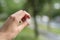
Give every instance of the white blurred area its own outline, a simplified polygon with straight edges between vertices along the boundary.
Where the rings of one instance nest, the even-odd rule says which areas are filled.
[[[48,22],[49,21],[49,17],[47,16],[43,16],[42,19],[43,22]]]
[[[48,25],[49,19],[49,17],[44,15],[45,16],[40,17],[42,16],[37,15],[36,17],[36,21],[37,25],[44,24],[44,25]],[[50,27],[55,28],[59,28],[60,30],[60,23],[59,23],[60,21],[60,17],[59,16],[57,17],[56,18],[51,20],[50,23]],[[33,17],[31,18],[29,24],[30,22],[30,26],[33,30],[34,28],[34,21]]]
[[[60,3],[55,3],[54,6],[55,9],[60,9]]]
[[[20,3],[21,0],[12,0],[16,3]]]

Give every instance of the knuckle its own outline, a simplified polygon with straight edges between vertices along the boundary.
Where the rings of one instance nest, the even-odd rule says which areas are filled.
[[[10,15],[11,18],[15,16],[11,15]]]
[[[10,19],[16,20],[18,19],[14,16],[12,15],[11,14]]]

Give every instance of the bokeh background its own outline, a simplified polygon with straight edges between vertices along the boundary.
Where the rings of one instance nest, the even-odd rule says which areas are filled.
[[[25,30],[22,30],[22,32],[18,34],[16,38],[12,40],[60,40],[60,0],[0,0],[0,27],[4,24],[5,20],[12,14],[19,10],[24,10],[31,14],[32,18],[31,16],[30,25],[27,27],[23,29]]]

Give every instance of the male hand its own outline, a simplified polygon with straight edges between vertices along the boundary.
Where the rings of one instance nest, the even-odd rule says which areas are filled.
[[[16,37],[18,33],[22,31],[24,27],[26,27],[29,23],[25,20],[30,19],[30,14],[29,14],[25,11],[21,10],[13,14],[9,17],[8,18],[0,30],[0,40],[11,40]]]

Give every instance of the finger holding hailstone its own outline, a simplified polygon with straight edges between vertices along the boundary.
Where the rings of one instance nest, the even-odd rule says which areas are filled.
[[[24,18],[30,18],[30,14],[29,14],[25,11],[21,10],[17,12],[16,13],[11,15],[13,18],[14,16],[17,21],[22,21],[22,18],[24,21]]]

